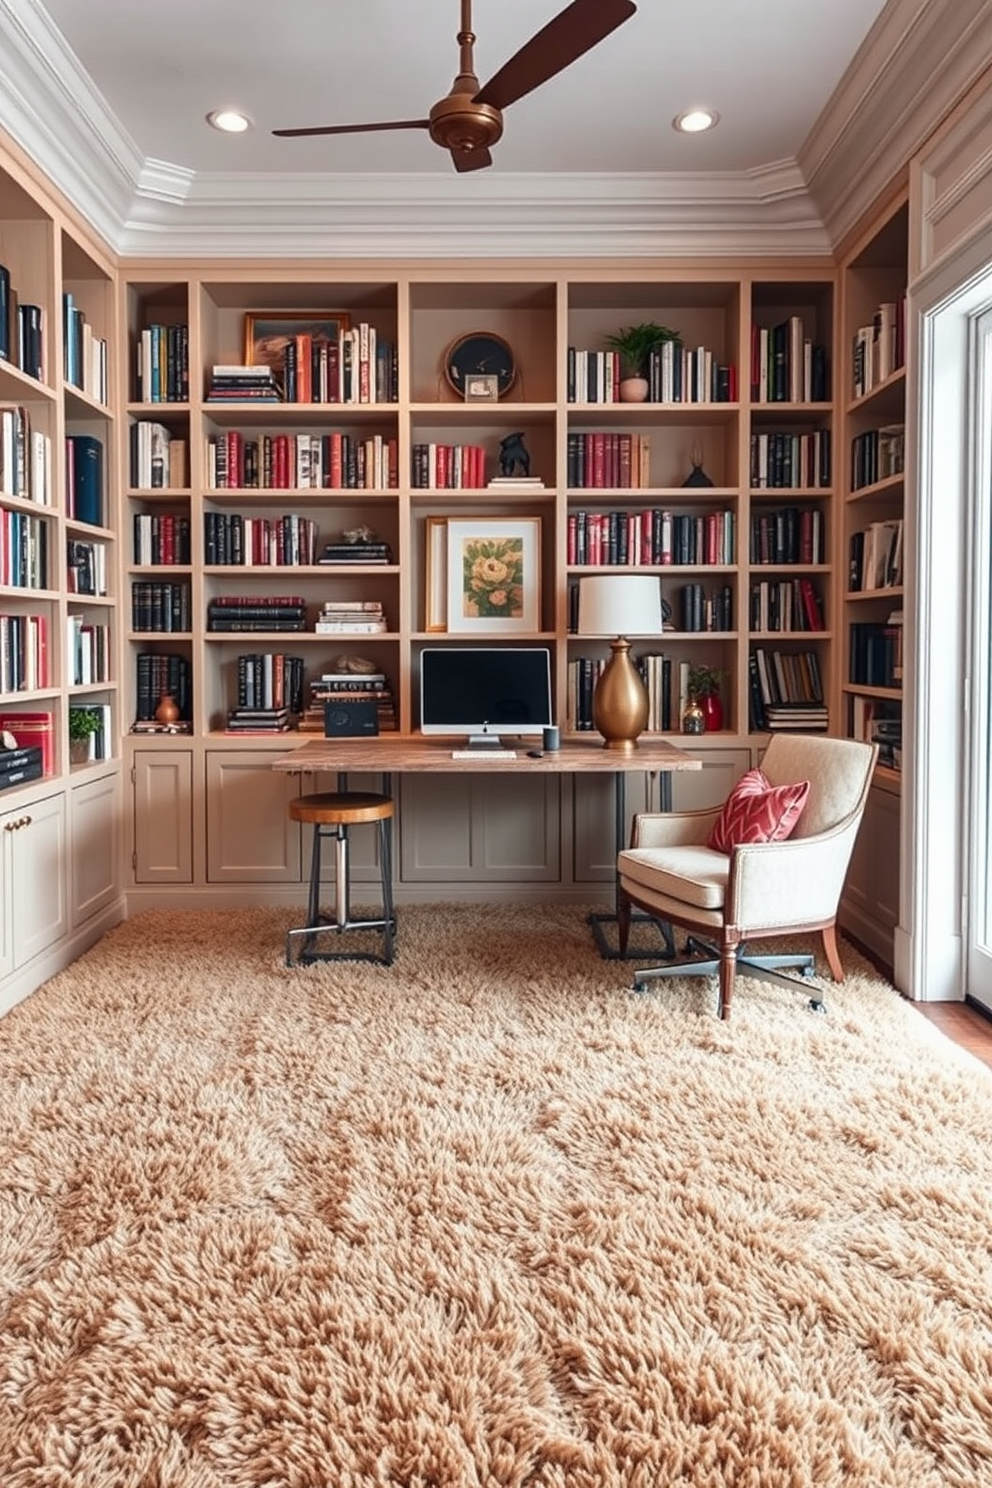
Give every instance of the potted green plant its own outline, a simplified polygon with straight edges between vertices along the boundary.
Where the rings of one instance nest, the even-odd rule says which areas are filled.
[[[645,401],[649,389],[648,376],[651,352],[666,341],[678,341],[680,335],[671,328],[651,322],[623,327],[617,332],[606,337],[608,346],[619,353],[621,360],[620,396],[622,401]]]
[[[723,707],[720,689],[724,674],[723,670],[704,665],[696,665],[689,668],[687,679],[687,691],[690,698],[694,698],[703,712],[705,731],[716,731],[723,727]]]
[[[69,709],[69,753],[71,763],[85,763],[90,759],[91,738],[101,726],[102,720],[100,713],[91,708],[75,707]]]

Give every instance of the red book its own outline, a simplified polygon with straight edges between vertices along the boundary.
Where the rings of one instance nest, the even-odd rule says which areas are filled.
[[[43,770],[45,775],[52,775],[55,769],[54,754],[54,723],[52,714],[38,712],[0,714],[0,729],[8,731],[14,735],[18,746],[41,746]]]

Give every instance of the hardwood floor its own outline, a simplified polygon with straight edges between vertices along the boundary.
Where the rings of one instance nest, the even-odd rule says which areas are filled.
[[[925,1017],[936,1025],[955,1043],[965,1048],[992,1069],[992,1020],[967,1004],[958,1002],[914,1003],[914,1007]]]

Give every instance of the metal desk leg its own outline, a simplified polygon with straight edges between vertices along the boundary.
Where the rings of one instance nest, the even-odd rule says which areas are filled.
[[[670,925],[656,917],[638,912],[632,913],[632,923],[650,923],[656,928],[663,941],[663,949],[641,950],[628,949],[623,955],[607,936],[604,926],[617,924],[619,904],[619,876],[615,874],[614,909],[612,913],[590,913],[588,920],[597,946],[603,959],[642,960],[674,960],[676,953],[674,938]],[[626,813],[625,794],[625,773],[621,770],[614,772],[615,818],[615,856],[619,855],[625,844]],[[670,811],[672,807],[671,781],[669,772],[646,772],[657,775],[659,793],[659,806],[662,811]]]

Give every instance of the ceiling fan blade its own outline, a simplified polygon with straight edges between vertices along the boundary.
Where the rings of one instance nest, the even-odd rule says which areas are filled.
[[[603,39],[637,11],[633,0],[575,0],[530,39],[476,94],[474,101],[488,104],[502,110],[563,70]]]
[[[321,126],[301,128],[276,129],[271,131],[273,135],[284,137],[293,137],[343,134],[410,129],[428,129],[430,120],[426,119],[332,126]]]
[[[492,165],[493,159],[490,150],[484,147],[466,151],[451,150],[450,154],[456,171],[463,173],[478,170]]]

